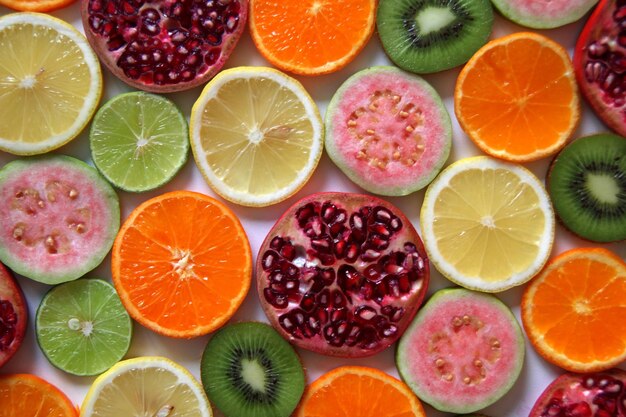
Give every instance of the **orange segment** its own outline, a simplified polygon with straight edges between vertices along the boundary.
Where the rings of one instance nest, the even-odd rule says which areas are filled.
[[[626,263],[618,256],[607,249],[599,248],[578,248],[563,253],[550,261],[544,269],[527,287],[522,298],[522,321],[529,339],[541,355],[547,360],[565,369],[575,372],[592,372],[608,369],[618,364],[626,359],[626,323],[623,319],[626,315]]]
[[[245,231],[233,212],[220,202],[203,194],[186,191],[175,191],[158,196],[145,202],[133,211],[120,230],[113,247],[112,258],[113,282],[126,308],[134,319],[158,333],[173,337],[193,337],[206,334],[220,327],[231,317],[241,304],[249,289],[251,277],[251,251]]]
[[[358,366],[343,366],[335,369],[323,375],[309,386],[302,399],[295,417],[426,417],[420,401],[404,383],[377,369]]]
[[[42,379],[34,375],[26,374],[9,374],[5,375],[0,375],[0,417],[78,417],[78,412],[66,395],[53,385]]]
[[[76,1],[77,0],[0,0],[0,5],[5,6],[18,11],[45,12],[50,12],[67,6]]]
[[[348,64],[363,48],[373,33],[375,17],[376,0],[299,0],[295,1],[273,0],[251,0],[249,18],[251,35],[258,49],[265,58],[281,69],[295,73],[307,75],[315,75],[328,73],[338,70]]]
[[[491,41],[478,51],[468,62],[459,75],[455,90],[455,112],[462,128],[480,149],[490,155],[511,161],[528,162],[549,156],[561,149],[577,127],[580,116],[580,103],[572,65],[567,51],[547,37],[534,33],[520,32]]]

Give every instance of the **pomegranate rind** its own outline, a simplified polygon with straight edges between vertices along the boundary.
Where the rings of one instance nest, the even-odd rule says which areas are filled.
[[[326,115],[326,131],[325,148],[332,161],[355,183],[371,193],[389,196],[403,196],[422,189],[431,182],[441,169],[448,158],[452,142],[452,129],[450,117],[437,91],[422,77],[388,66],[367,68],[355,74],[343,83],[330,101]],[[358,126],[358,119],[365,117],[364,126]],[[370,126],[382,130],[369,132]],[[384,106],[383,113],[378,110]]]
[[[525,343],[521,328],[510,309],[495,296],[459,288],[447,288],[437,292],[429,299],[400,339],[396,354],[396,364],[401,377],[419,398],[439,410],[454,413],[471,413],[495,403],[511,389],[519,377],[524,361]],[[442,340],[447,340],[446,351],[434,348],[432,344],[439,344]],[[463,331],[466,324],[473,327],[475,336],[470,339],[471,334]],[[462,324],[467,316],[471,322]],[[469,384],[463,380],[470,377]],[[474,378],[480,379],[477,384]]]
[[[53,155],[13,161],[4,166],[0,172],[0,197],[7,203],[0,206],[0,218],[5,219],[0,225],[0,260],[17,273],[44,284],[53,285],[76,279],[98,266],[108,254],[120,225],[120,210],[118,196],[110,185],[94,168],[75,158],[63,155]]]
[[[597,413],[599,407],[593,403],[594,395],[598,393],[597,387],[591,388],[583,386],[586,380],[594,380],[599,381],[607,377],[613,378],[622,382],[622,388],[626,381],[626,371],[617,368],[604,371],[600,373],[586,374],[567,373],[559,376],[546,387],[535,403],[528,417],[541,417],[544,413],[549,405],[557,398],[564,407],[578,403],[585,402],[590,406],[591,412],[589,415],[597,416],[602,415]],[[619,412],[613,415],[621,416],[625,415]]]
[[[9,270],[5,266],[0,263],[0,302],[4,301],[8,301],[11,305],[17,317],[15,327],[15,332],[12,341],[5,347],[0,346],[0,368],[12,358],[20,347],[24,339],[28,320],[28,312],[27,301],[18,283]],[[0,333],[0,338],[4,338],[6,333]]]
[[[239,13],[239,18],[236,29],[228,35],[224,32],[219,48],[221,52],[219,58],[202,72],[189,81],[182,81],[175,84],[156,84],[152,82],[145,82],[140,79],[135,80],[127,76],[117,64],[118,59],[126,48],[123,47],[115,51],[109,51],[106,40],[94,32],[89,23],[89,0],[81,0],[81,15],[86,38],[98,56],[101,62],[119,79],[130,86],[144,91],[156,93],[168,93],[185,91],[204,84],[214,77],[223,67],[238,43],[241,36],[247,25],[248,13],[248,0],[238,0],[241,5]],[[150,4],[155,7],[161,3],[169,6],[172,2],[165,0],[159,0]],[[160,36],[170,36],[162,34],[167,31],[162,28]]]
[[[492,0],[494,7],[506,18],[522,26],[537,29],[548,29],[555,28],[578,21],[599,1],[597,0],[551,0],[547,1],[525,0]]]
[[[614,21],[613,15],[617,10],[616,0],[601,0],[585,24],[577,40],[573,56],[573,63],[576,79],[583,96],[600,120],[606,124],[610,129],[622,136],[626,136],[626,90],[620,88],[616,97],[612,97],[595,83],[589,82],[585,74],[588,61],[587,53],[594,40],[605,39],[610,51],[616,48],[616,56],[621,57],[626,48],[619,45],[620,27],[618,23]],[[614,74],[605,68],[603,75],[598,75],[598,84],[605,83],[608,77],[607,73]],[[619,67],[617,73],[622,74],[624,69]],[[624,60],[620,57],[618,63]],[[619,99],[621,105],[616,104]],[[619,86],[619,78],[616,84]]]
[[[270,323],[284,338],[297,347],[329,356],[354,358],[371,356],[387,348],[401,336],[417,312],[423,301],[429,284],[430,274],[428,258],[420,237],[408,218],[395,206],[379,198],[363,194],[336,192],[320,192],[303,198],[290,207],[274,225],[261,245],[258,253],[255,272],[258,293],[261,305]],[[310,203],[320,204],[330,200],[339,208],[345,209],[349,216],[353,209],[355,213],[362,206],[380,206],[389,210],[401,220],[403,225],[402,233],[391,238],[388,251],[401,249],[406,241],[414,244],[423,265],[419,283],[413,286],[410,292],[401,296],[393,307],[402,307],[404,312],[399,321],[393,323],[397,328],[397,333],[391,337],[383,338],[374,347],[346,346],[333,346],[325,340],[322,331],[310,338],[296,337],[285,330],[280,324],[279,316],[298,306],[301,300],[290,300],[289,308],[279,309],[270,304],[264,296],[264,290],[269,287],[269,274],[264,270],[263,263],[264,254],[270,247],[271,241],[277,236],[291,239],[295,246],[301,245],[305,248],[310,248],[310,241],[298,225],[295,214],[299,208]],[[351,315],[358,306],[370,306],[377,310],[381,307],[372,300],[367,300],[352,292],[353,301],[347,303]],[[301,258],[293,263],[300,262],[304,265],[328,268],[308,253],[305,258]],[[346,263],[337,263],[332,266],[335,272],[339,269],[337,265],[353,265],[360,273],[370,264],[359,259],[352,264]],[[336,279],[327,288],[331,291],[340,288]],[[308,285],[303,278],[301,285]]]

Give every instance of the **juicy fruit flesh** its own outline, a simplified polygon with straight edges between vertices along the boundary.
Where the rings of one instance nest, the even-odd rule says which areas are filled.
[[[0,352],[7,351],[13,343],[16,335],[18,321],[19,319],[13,305],[10,300],[0,298]]]
[[[192,0],[174,1],[164,0],[147,3],[137,0],[89,0],[88,9],[88,23],[90,31],[97,37],[101,37],[109,52],[115,56],[115,65],[120,68],[127,77],[145,84],[166,85],[188,82],[210,71],[215,64],[224,60],[222,46],[230,36],[234,36],[239,25],[242,6],[240,0],[212,0],[206,1]]]
[[[26,374],[7,374],[5,375],[0,375],[0,402],[3,406],[3,414],[14,416],[30,416],[44,414],[51,417],[78,417],[78,413],[75,407],[67,397],[56,387],[44,380],[34,375]]]
[[[67,134],[76,120],[83,117],[85,98],[90,94],[92,74],[81,49],[72,39],[52,28],[41,25],[22,23],[3,28],[0,32],[0,47],[3,57],[0,69],[0,106],[3,110],[3,119],[11,123],[0,123],[0,138],[31,144],[35,144],[50,137]]]
[[[270,317],[295,343],[307,348],[326,352],[324,346],[329,347],[334,354],[343,356],[372,354],[396,341],[417,306],[408,304],[416,295],[423,292],[427,284],[428,268],[426,254],[406,234],[407,225],[387,207],[365,205],[352,211],[336,199],[309,202],[301,206],[286,219],[292,225],[292,229],[270,232],[260,255],[259,293],[269,305]]]
[[[510,19],[524,26],[536,28],[552,28],[571,23],[579,19],[591,8],[598,2],[596,0],[494,0],[494,5],[501,10],[502,13]]]
[[[541,396],[531,412],[529,417],[618,417],[626,415],[626,391],[624,387],[626,380],[626,374],[621,370],[616,369],[608,372],[582,375],[565,374],[556,379]]]

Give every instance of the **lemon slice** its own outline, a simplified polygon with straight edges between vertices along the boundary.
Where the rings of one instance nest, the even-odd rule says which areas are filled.
[[[201,417],[211,417],[212,413],[210,405],[202,386],[185,368],[164,357],[138,357],[119,362],[95,380],[87,393],[80,412],[81,417],[153,416],[157,417],[172,416]]]
[[[0,116],[0,149],[17,155],[29,155],[43,153],[61,146],[77,136],[90,120],[99,102],[102,91],[102,76],[98,60],[82,34],[62,20],[38,13],[13,13],[0,18]]]
[[[214,191],[226,199],[239,204],[249,206],[267,206],[286,199],[298,191],[311,176],[319,161],[323,147],[322,121],[315,103],[299,82],[277,70],[260,67],[239,67],[223,71],[209,82],[192,108],[190,123],[190,139],[195,161],[207,181]]]
[[[519,165],[499,161],[489,157],[481,156],[459,160],[448,167],[433,181],[426,192],[420,216],[421,230],[429,257],[438,270],[451,281],[467,288],[488,292],[499,292],[527,281],[539,272],[549,257],[554,239],[555,225],[554,214],[547,192],[537,178],[527,169]]]

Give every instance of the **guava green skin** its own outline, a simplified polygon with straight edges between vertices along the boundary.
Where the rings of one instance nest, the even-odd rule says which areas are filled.
[[[451,119],[443,102],[437,91],[425,80],[419,76],[391,66],[375,66],[360,71],[348,78],[340,87],[333,96],[327,108],[325,119],[325,147],[327,154],[337,167],[353,182],[370,193],[386,196],[404,196],[422,189],[432,181],[440,171],[448,158],[452,144],[452,126]],[[380,73],[386,77],[407,81],[428,96],[435,109],[431,110],[438,115],[439,128],[443,131],[438,139],[440,148],[435,162],[429,169],[423,169],[422,165],[415,167],[405,167],[404,172],[407,175],[397,176],[398,182],[393,184],[389,183],[382,184],[366,172],[355,169],[350,163],[350,159],[354,159],[353,155],[347,155],[340,149],[339,142],[353,139],[340,136],[336,132],[336,123],[342,123],[339,107],[347,92],[369,77]],[[415,177],[409,181],[405,180],[412,177],[413,169],[422,171],[422,175]]]
[[[97,170],[84,162],[70,156],[49,154],[47,155],[15,160],[10,162],[0,169],[0,195],[7,196],[4,188],[8,182],[16,180],[20,182],[33,177],[32,169],[41,170],[37,181],[43,183],[52,177],[47,177],[48,172],[52,172],[56,169],[67,169],[87,183],[91,184],[94,189],[98,190],[101,198],[101,206],[105,208],[107,218],[102,222],[103,228],[101,237],[102,243],[97,247],[78,247],[73,253],[83,252],[87,254],[81,259],[77,259],[70,265],[59,268],[47,268],[42,264],[46,261],[41,257],[33,257],[27,260],[20,259],[14,248],[10,248],[4,236],[0,237],[0,260],[16,273],[44,284],[53,285],[77,279],[95,268],[102,262],[109,252],[120,226],[120,211],[119,198],[112,186],[99,174]]]
[[[523,334],[520,326],[510,309],[496,297],[490,294],[482,293],[462,288],[448,288],[436,291],[420,310],[399,341],[396,352],[396,366],[402,379],[420,399],[438,410],[458,414],[466,414],[481,410],[495,403],[511,389],[517,380],[523,367],[525,352],[525,343]],[[509,321],[515,336],[515,342],[512,350],[514,359],[514,365],[505,381],[485,395],[482,399],[471,404],[460,405],[447,401],[447,398],[433,397],[426,391],[426,387],[413,379],[409,365],[413,361],[422,361],[426,358],[407,356],[408,344],[413,333],[425,331],[422,325],[428,317],[429,311],[443,304],[448,304],[456,302],[463,302],[469,298],[494,307],[502,313],[501,318]],[[453,401],[458,395],[451,386],[447,392],[447,397]],[[470,414],[463,417],[487,417],[480,414]]]
[[[563,10],[559,12],[557,16],[543,14],[531,15],[522,13],[518,8],[521,4],[529,0],[491,0],[495,8],[507,19],[524,27],[538,29],[550,29],[560,27],[577,21],[583,17],[599,0],[586,0],[577,7],[570,10]]]

